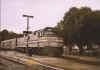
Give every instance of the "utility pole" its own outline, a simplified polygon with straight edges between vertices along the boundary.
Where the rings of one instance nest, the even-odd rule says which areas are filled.
[[[26,30],[27,38],[27,50],[29,46],[29,44],[28,46],[29,36],[29,18],[33,18],[35,16],[26,15],[24,15],[22,16],[27,18],[27,32]]]

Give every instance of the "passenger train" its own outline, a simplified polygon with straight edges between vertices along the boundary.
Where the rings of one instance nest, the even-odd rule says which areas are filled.
[[[60,55],[61,55],[61,54],[63,50],[62,51],[63,43],[63,39],[61,37],[57,36],[58,35],[51,30],[53,29],[48,28],[50,29],[44,30],[45,29],[35,31],[30,34],[28,34],[28,35],[24,33],[24,37],[12,39],[3,41],[1,43],[2,48],[11,49],[15,49],[25,52],[27,47],[27,49],[30,48],[31,48],[33,52],[33,53],[38,54],[43,54],[50,55],[48,54],[53,53],[51,55],[55,53],[56,55],[56,53]]]

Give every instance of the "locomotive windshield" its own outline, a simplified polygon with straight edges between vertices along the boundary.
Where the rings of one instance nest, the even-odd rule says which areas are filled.
[[[45,31],[43,36],[46,37],[57,37],[57,35],[53,32],[49,31]]]

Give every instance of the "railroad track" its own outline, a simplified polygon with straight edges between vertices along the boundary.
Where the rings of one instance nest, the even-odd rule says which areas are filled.
[[[13,58],[12,57],[2,56],[1,54],[0,57],[1,60],[0,61],[3,61],[1,63],[3,65],[3,68],[7,68],[7,70],[10,70],[10,69],[8,69],[10,67],[10,68],[12,68],[12,70],[18,70],[17,68],[21,68],[19,70],[24,70],[24,67],[26,70],[29,70],[30,69],[30,70],[65,70],[57,67],[51,66],[50,65],[43,64],[37,61],[27,60],[26,59],[21,59],[21,57],[20,58],[19,57],[17,58],[17,57]],[[17,66],[17,68],[16,67],[14,67],[14,65]],[[6,70],[6,69],[4,69],[4,70]],[[9,67],[7,68],[7,67]],[[1,69],[0,70],[1,70]],[[2,69],[3,70],[3,69]]]
[[[22,64],[16,63],[18,62],[12,61],[10,60],[0,56],[0,70],[22,70],[26,69],[27,70],[28,68],[28,67]]]

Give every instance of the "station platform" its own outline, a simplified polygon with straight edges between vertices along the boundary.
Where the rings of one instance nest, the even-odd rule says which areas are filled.
[[[0,55],[10,58],[8,59],[10,59],[18,61],[21,63],[29,65],[39,64],[45,66],[49,67],[55,70],[99,70],[100,68],[100,61],[99,63],[100,59],[86,57],[74,56],[67,56],[63,58],[62,56],[61,58],[55,57],[41,56],[35,55],[29,56],[23,53],[21,53],[13,51],[9,51],[3,52],[5,51],[2,52],[1,50]]]

